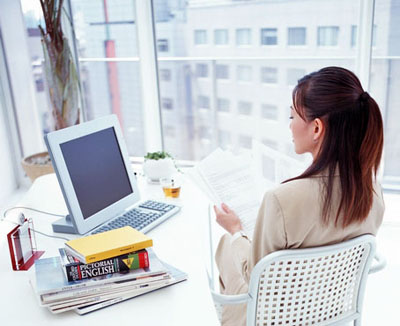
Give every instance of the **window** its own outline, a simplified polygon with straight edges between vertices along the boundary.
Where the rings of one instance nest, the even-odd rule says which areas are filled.
[[[169,50],[168,40],[166,39],[159,39],[158,41],[157,39],[157,43],[158,51],[161,52],[168,52]]]
[[[206,96],[202,95],[199,95],[198,97],[197,104],[198,108],[209,109],[210,107],[210,98]]]
[[[242,46],[243,45],[250,45],[251,43],[251,29],[246,28],[244,29],[237,29],[236,32],[236,45]]]
[[[159,74],[161,81],[170,81],[171,79],[171,70],[169,69],[159,69]]]
[[[318,38],[317,42],[318,46],[337,46],[338,44],[339,27],[337,26],[325,26],[323,27],[318,27]]]
[[[303,69],[292,68],[288,68],[287,73],[287,85],[292,86],[297,85],[299,79],[301,79],[306,73],[307,72]]]
[[[166,110],[172,110],[173,108],[173,100],[170,98],[161,98],[161,107]]]
[[[245,135],[239,135],[238,142],[239,146],[243,148],[250,149],[252,148],[252,137]]]
[[[176,128],[173,126],[168,125],[164,125],[163,128],[163,132],[165,136],[171,138],[175,138],[176,136]]]
[[[226,149],[230,147],[232,141],[231,140],[231,134],[229,131],[223,130],[219,130],[218,133],[218,139],[219,145],[221,148]]]
[[[208,140],[212,138],[212,134],[210,128],[206,126],[200,126],[198,130],[199,134],[199,138],[204,140]]]
[[[238,104],[238,113],[242,115],[245,115],[250,116],[252,113],[252,103],[247,101],[239,101]]]
[[[278,109],[276,105],[268,104],[262,104],[261,107],[261,115],[263,119],[274,120],[278,120]]]
[[[199,78],[207,78],[208,76],[208,66],[207,64],[199,63],[200,64],[196,64],[196,77]]]
[[[276,141],[268,139],[263,139],[262,142],[264,145],[268,147],[276,150],[278,149],[278,145]]]
[[[265,28],[261,29],[261,45],[277,45],[278,41],[277,33],[277,29],[275,28]]]
[[[263,83],[267,83],[276,84],[277,82],[277,68],[271,67],[262,67],[261,70],[261,82]]]
[[[223,98],[217,98],[217,110],[220,112],[229,112],[230,110],[230,103],[229,99]]]
[[[288,28],[288,45],[296,46],[305,45],[306,45],[306,28],[304,27],[291,27],[293,28]]]
[[[358,29],[356,25],[352,25],[351,28],[351,47],[355,47],[357,43],[357,29]]]
[[[351,47],[355,47],[357,44],[357,40],[358,26],[356,25],[352,25],[351,28]],[[372,46],[376,46],[376,36],[377,26],[375,25],[373,26],[372,37]]]
[[[199,45],[207,44],[207,31],[205,30],[195,30],[194,33],[194,44]]]
[[[216,67],[216,78],[219,79],[229,79],[229,66],[227,65],[221,64],[217,64]]]
[[[252,80],[252,67],[250,66],[240,65],[238,66],[237,67],[237,80],[240,81],[245,81],[247,82]]]
[[[214,44],[219,45],[224,45],[228,44],[228,30],[224,29],[216,29],[218,30],[214,30]]]

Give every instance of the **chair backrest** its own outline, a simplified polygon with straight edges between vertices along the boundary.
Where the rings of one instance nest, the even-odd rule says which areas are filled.
[[[315,248],[284,250],[275,252],[265,257],[257,263],[252,272],[249,285],[249,294],[251,298],[247,306],[247,325],[266,325],[270,326],[287,325],[293,326],[300,325],[332,325],[337,323],[360,319],[365,286],[369,268],[375,254],[375,238],[371,235],[363,235],[351,240],[338,244]]]

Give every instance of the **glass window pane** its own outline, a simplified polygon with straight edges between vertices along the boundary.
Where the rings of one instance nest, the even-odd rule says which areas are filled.
[[[238,104],[238,112],[239,114],[248,116],[252,115],[252,108],[253,106],[251,102],[245,101],[239,101]]]
[[[314,0],[304,1],[289,0],[285,1],[221,1],[214,5],[209,1],[154,2],[155,16],[163,14],[164,19],[155,22],[157,39],[168,38],[170,47],[168,56],[158,51],[158,69],[172,69],[172,82],[160,82],[161,97],[173,98],[174,111],[161,110],[163,125],[174,126],[179,132],[175,138],[164,135],[165,148],[179,158],[199,160],[219,146],[230,146],[234,151],[251,146],[251,140],[255,139],[261,142],[266,139],[284,155],[291,155],[300,161],[304,158],[294,153],[289,121],[292,89],[297,80],[303,74],[333,65],[347,68],[354,71],[356,51],[350,47],[350,27],[358,24],[359,1],[343,1],[339,7],[334,0],[326,1]],[[318,44],[318,27],[332,27],[346,32],[337,33],[337,45],[344,44],[323,52]],[[206,46],[198,46],[193,39],[196,31],[202,31],[202,37],[207,38]],[[229,43],[236,47],[222,46],[227,35]],[[251,102],[251,110],[248,104],[240,104],[239,110],[239,102]]]
[[[318,45],[321,46],[338,46],[339,28],[338,26],[324,26],[322,27],[318,27]]]
[[[208,97],[209,96],[199,95],[197,99],[197,104],[198,108],[209,109],[210,107],[210,98]]]
[[[261,29],[261,44],[264,45],[277,45],[278,43],[277,29],[275,28],[265,28]]]
[[[236,45],[250,45],[251,43],[251,30],[247,28],[243,29],[237,29],[236,32]]]
[[[194,33],[194,43],[197,45],[207,44],[207,31],[205,30],[195,30]]]
[[[136,28],[135,2],[131,0],[116,0],[111,3],[107,2],[72,0],[72,6],[74,23],[80,62],[80,74],[86,110],[86,115],[89,120],[105,115],[113,113],[118,116],[124,135],[130,155],[141,156],[145,154],[142,98]],[[130,61],[118,61],[127,57],[131,58]],[[96,57],[96,62],[90,59]]]
[[[278,120],[278,108],[276,105],[266,104],[262,104],[261,107],[261,114],[262,118],[270,120]]]
[[[207,78],[208,76],[208,66],[207,64],[199,63],[200,64],[196,64],[196,77],[201,78]]]
[[[383,182],[385,187],[392,189],[400,190],[400,126],[399,122],[400,118],[400,91],[400,36],[399,32],[400,28],[400,7],[398,1],[375,0],[375,6],[374,23],[376,46],[372,48],[372,56],[370,82],[370,92],[380,107],[384,121],[384,144],[383,171]]]
[[[273,83],[271,84],[277,83],[277,68],[273,67],[262,67],[261,70],[261,82],[264,83]]]
[[[217,110],[221,112],[229,112],[230,110],[230,100],[226,98],[218,98],[217,101]]]
[[[245,81],[247,82],[252,80],[252,67],[250,66],[240,65],[238,66],[237,67],[237,80],[240,81]]]
[[[224,29],[218,29],[214,31],[214,43],[217,45],[224,45],[228,44],[228,30]]]
[[[216,78],[219,79],[229,79],[229,66],[224,64],[217,64],[216,67]]]
[[[306,28],[304,27],[291,27],[289,28],[288,29],[288,45],[305,45],[306,43]]]

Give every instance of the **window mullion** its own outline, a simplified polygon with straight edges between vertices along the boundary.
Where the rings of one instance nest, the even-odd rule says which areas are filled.
[[[156,50],[155,46],[156,42],[152,8],[154,1],[149,1],[135,0],[136,12],[138,45],[140,57],[140,73],[142,92],[144,130],[145,136],[145,145],[146,151],[157,151],[164,148],[163,143],[160,104],[160,96],[158,79],[157,58]]]
[[[360,10],[359,25],[357,35],[358,45],[356,63],[356,72],[361,82],[364,89],[368,91],[370,84],[370,69],[371,65],[372,45],[373,24],[374,20],[374,14],[375,0],[360,0]]]

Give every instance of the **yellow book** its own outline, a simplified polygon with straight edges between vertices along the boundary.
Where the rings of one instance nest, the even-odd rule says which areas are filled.
[[[153,245],[152,239],[148,237],[141,232],[129,226],[126,226],[121,228],[108,231],[68,241],[65,244],[65,250],[78,259],[83,263],[87,264],[106,259],[118,256],[150,247]]]

